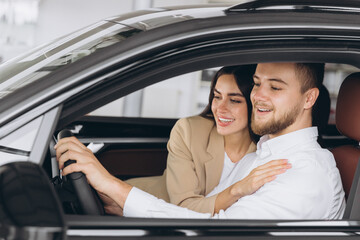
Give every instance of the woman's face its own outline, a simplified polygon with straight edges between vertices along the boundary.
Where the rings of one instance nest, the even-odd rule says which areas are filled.
[[[212,105],[211,109],[215,119],[218,133],[224,136],[240,133],[244,131],[248,131],[248,112],[247,107],[246,100],[242,93],[239,89],[236,83],[234,76],[229,74],[224,74],[219,77],[215,86],[214,91],[214,97],[212,101]]]

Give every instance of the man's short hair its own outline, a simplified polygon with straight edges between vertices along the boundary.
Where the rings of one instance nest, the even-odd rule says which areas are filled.
[[[295,67],[297,76],[300,78],[301,82],[301,89],[302,93],[306,92],[308,89],[313,88],[320,88],[322,85],[324,74],[324,68],[325,64],[323,63],[295,63]]]

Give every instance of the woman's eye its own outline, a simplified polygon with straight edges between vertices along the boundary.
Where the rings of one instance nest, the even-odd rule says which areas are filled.
[[[215,96],[212,98],[216,99],[220,99],[220,96],[213,95]]]
[[[272,85],[271,89],[277,91],[281,90],[281,88],[273,87]]]
[[[241,103],[241,100],[230,99],[232,100],[229,100],[233,103]]]
[[[260,83],[255,83],[254,81],[253,86],[256,87],[254,86],[259,87],[260,85]]]

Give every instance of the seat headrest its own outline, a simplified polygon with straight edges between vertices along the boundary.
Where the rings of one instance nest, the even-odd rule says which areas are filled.
[[[337,100],[336,111],[336,126],[339,131],[344,135],[359,142],[360,140],[360,72],[350,74],[348,77],[347,76],[341,85]]]
[[[323,84],[319,89],[319,95],[313,108],[312,117],[313,126],[317,126],[320,134],[321,133],[326,129],[326,127],[328,124],[331,107],[331,100],[329,92],[326,87]]]

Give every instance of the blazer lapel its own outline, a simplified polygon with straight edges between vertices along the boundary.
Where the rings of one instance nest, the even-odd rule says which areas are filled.
[[[210,133],[209,142],[207,147],[207,151],[210,156],[208,161],[205,163],[206,181],[206,188],[205,195],[206,195],[212,191],[214,187],[216,187],[219,183],[223,168],[225,154],[224,147],[224,141],[223,136],[219,135],[215,126],[215,124]]]

